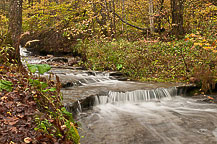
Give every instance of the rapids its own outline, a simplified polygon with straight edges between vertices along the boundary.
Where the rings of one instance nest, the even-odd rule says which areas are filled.
[[[198,99],[185,98],[178,96],[168,98],[164,98],[158,101],[140,102],[135,102],[119,103],[113,104],[109,103],[95,106],[93,109],[81,114],[79,118],[79,122],[81,122],[82,126],[81,132],[81,136],[85,136],[81,140],[81,144],[216,144],[217,142],[217,106],[214,104],[201,103],[196,100]]]
[[[132,81],[120,81],[121,77],[117,74],[113,72],[99,72],[84,70],[78,70],[77,68],[65,66],[53,66],[51,72],[44,75],[46,77],[51,73],[58,75],[62,84],[63,103],[69,112],[77,113],[76,120],[82,124],[79,131],[82,137],[81,140],[81,144],[217,144],[217,105],[205,103],[201,99],[197,98],[183,97],[187,89],[192,87],[177,83],[147,83]],[[33,56],[28,56],[30,53],[21,47],[22,60],[24,64],[29,63],[35,64],[42,63],[46,63],[50,58],[44,59]]]

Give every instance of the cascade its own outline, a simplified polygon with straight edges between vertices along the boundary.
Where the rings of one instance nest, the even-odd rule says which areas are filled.
[[[176,87],[172,87],[170,88],[159,88],[152,90],[138,90],[126,92],[115,92],[109,91],[108,95],[104,96],[95,96],[95,105],[110,103],[125,102],[141,102],[154,100],[158,100],[162,98],[170,98],[177,95],[177,89]]]
[[[217,115],[217,106],[213,104],[201,103],[201,99],[195,98],[181,97],[180,95],[184,94],[193,87],[186,87],[186,85],[165,83],[145,83],[133,81],[129,81],[116,72],[98,72],[82,70],[61,66],[63,67],[58,67],[52,68],[51,72],[59,76],[61,83],[62,83],[63,103],[67,110],[74,113],[82,127],[79,132],[81,136],[85,137],[81,139],[81,143],[88,144],[108,143],[115,144],[142,144],[146,143],[155,144],[194,144],[198,143],[203,144],[210,144],[217,143],[217,123],[216,119]],[[46,63],[48,59],[40,59],[40,57],[28,56],[30,53],[25,49],[21,49],[21,55],[24,63],[28,62],[32,64]]]

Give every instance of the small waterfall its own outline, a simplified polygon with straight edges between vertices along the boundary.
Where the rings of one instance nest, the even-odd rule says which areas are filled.
[[[77,110],[78,112],[82,112],[82,109],[80,101],[78,101],[78,109]]]
[[[114,92],[110,91],[107,96],[95,96],[95,105],[110,103],[123,102],[140,102],[145,101],[158,100],[162,98],[170,98],[177,95],[177,89],[176,87],[173,87],[169,88],[159,88],[152,90],[138,90],[127,92]]]
[[[25,57],[31,55],[31,51],[30,53],[26,48],[20,46],[20,56]]]

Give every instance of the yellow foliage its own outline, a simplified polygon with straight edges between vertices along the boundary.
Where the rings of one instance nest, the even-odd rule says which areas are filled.
[[[213,49],[212,48],[212,47],[202,47],[207,50]]]
[[[194,43],[194,46],[203,46],[203,43]]]

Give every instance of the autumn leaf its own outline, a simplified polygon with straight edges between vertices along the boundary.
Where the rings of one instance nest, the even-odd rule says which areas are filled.
[[[208,97],[209,99],[214,100],[214,98],[209,96]]]
[[[15,117],[6,117],[8,118],[4,119],[4,123],[10,125],[15,125],[19,120],[19,118]]]
[[[212,47],[202,47],[207,50],[212,49]]]
[[[194,43],[194,46],[203,46],[203,43]]]
[[[196,37],[198,36],[194,34],[190,34],[190,37]]]
[[[215,40],[212,44],[213,48],[216,44],[216,41]]]
[[[12,127],[11,129],[10,127],[10,131],[17,133],[17,128],[16,127]]]
[[[185,38],[184,41],[188,41],[189,39],[190,38]]]
[[[26,137],[25,139],[24,137],[24,142],[27,143],[31,143],[32,141],[32,139],[28,137]]]
[[[2,102],[3,101],[7,99],[9,97],[4,96],[2,97],[1,98]]]

